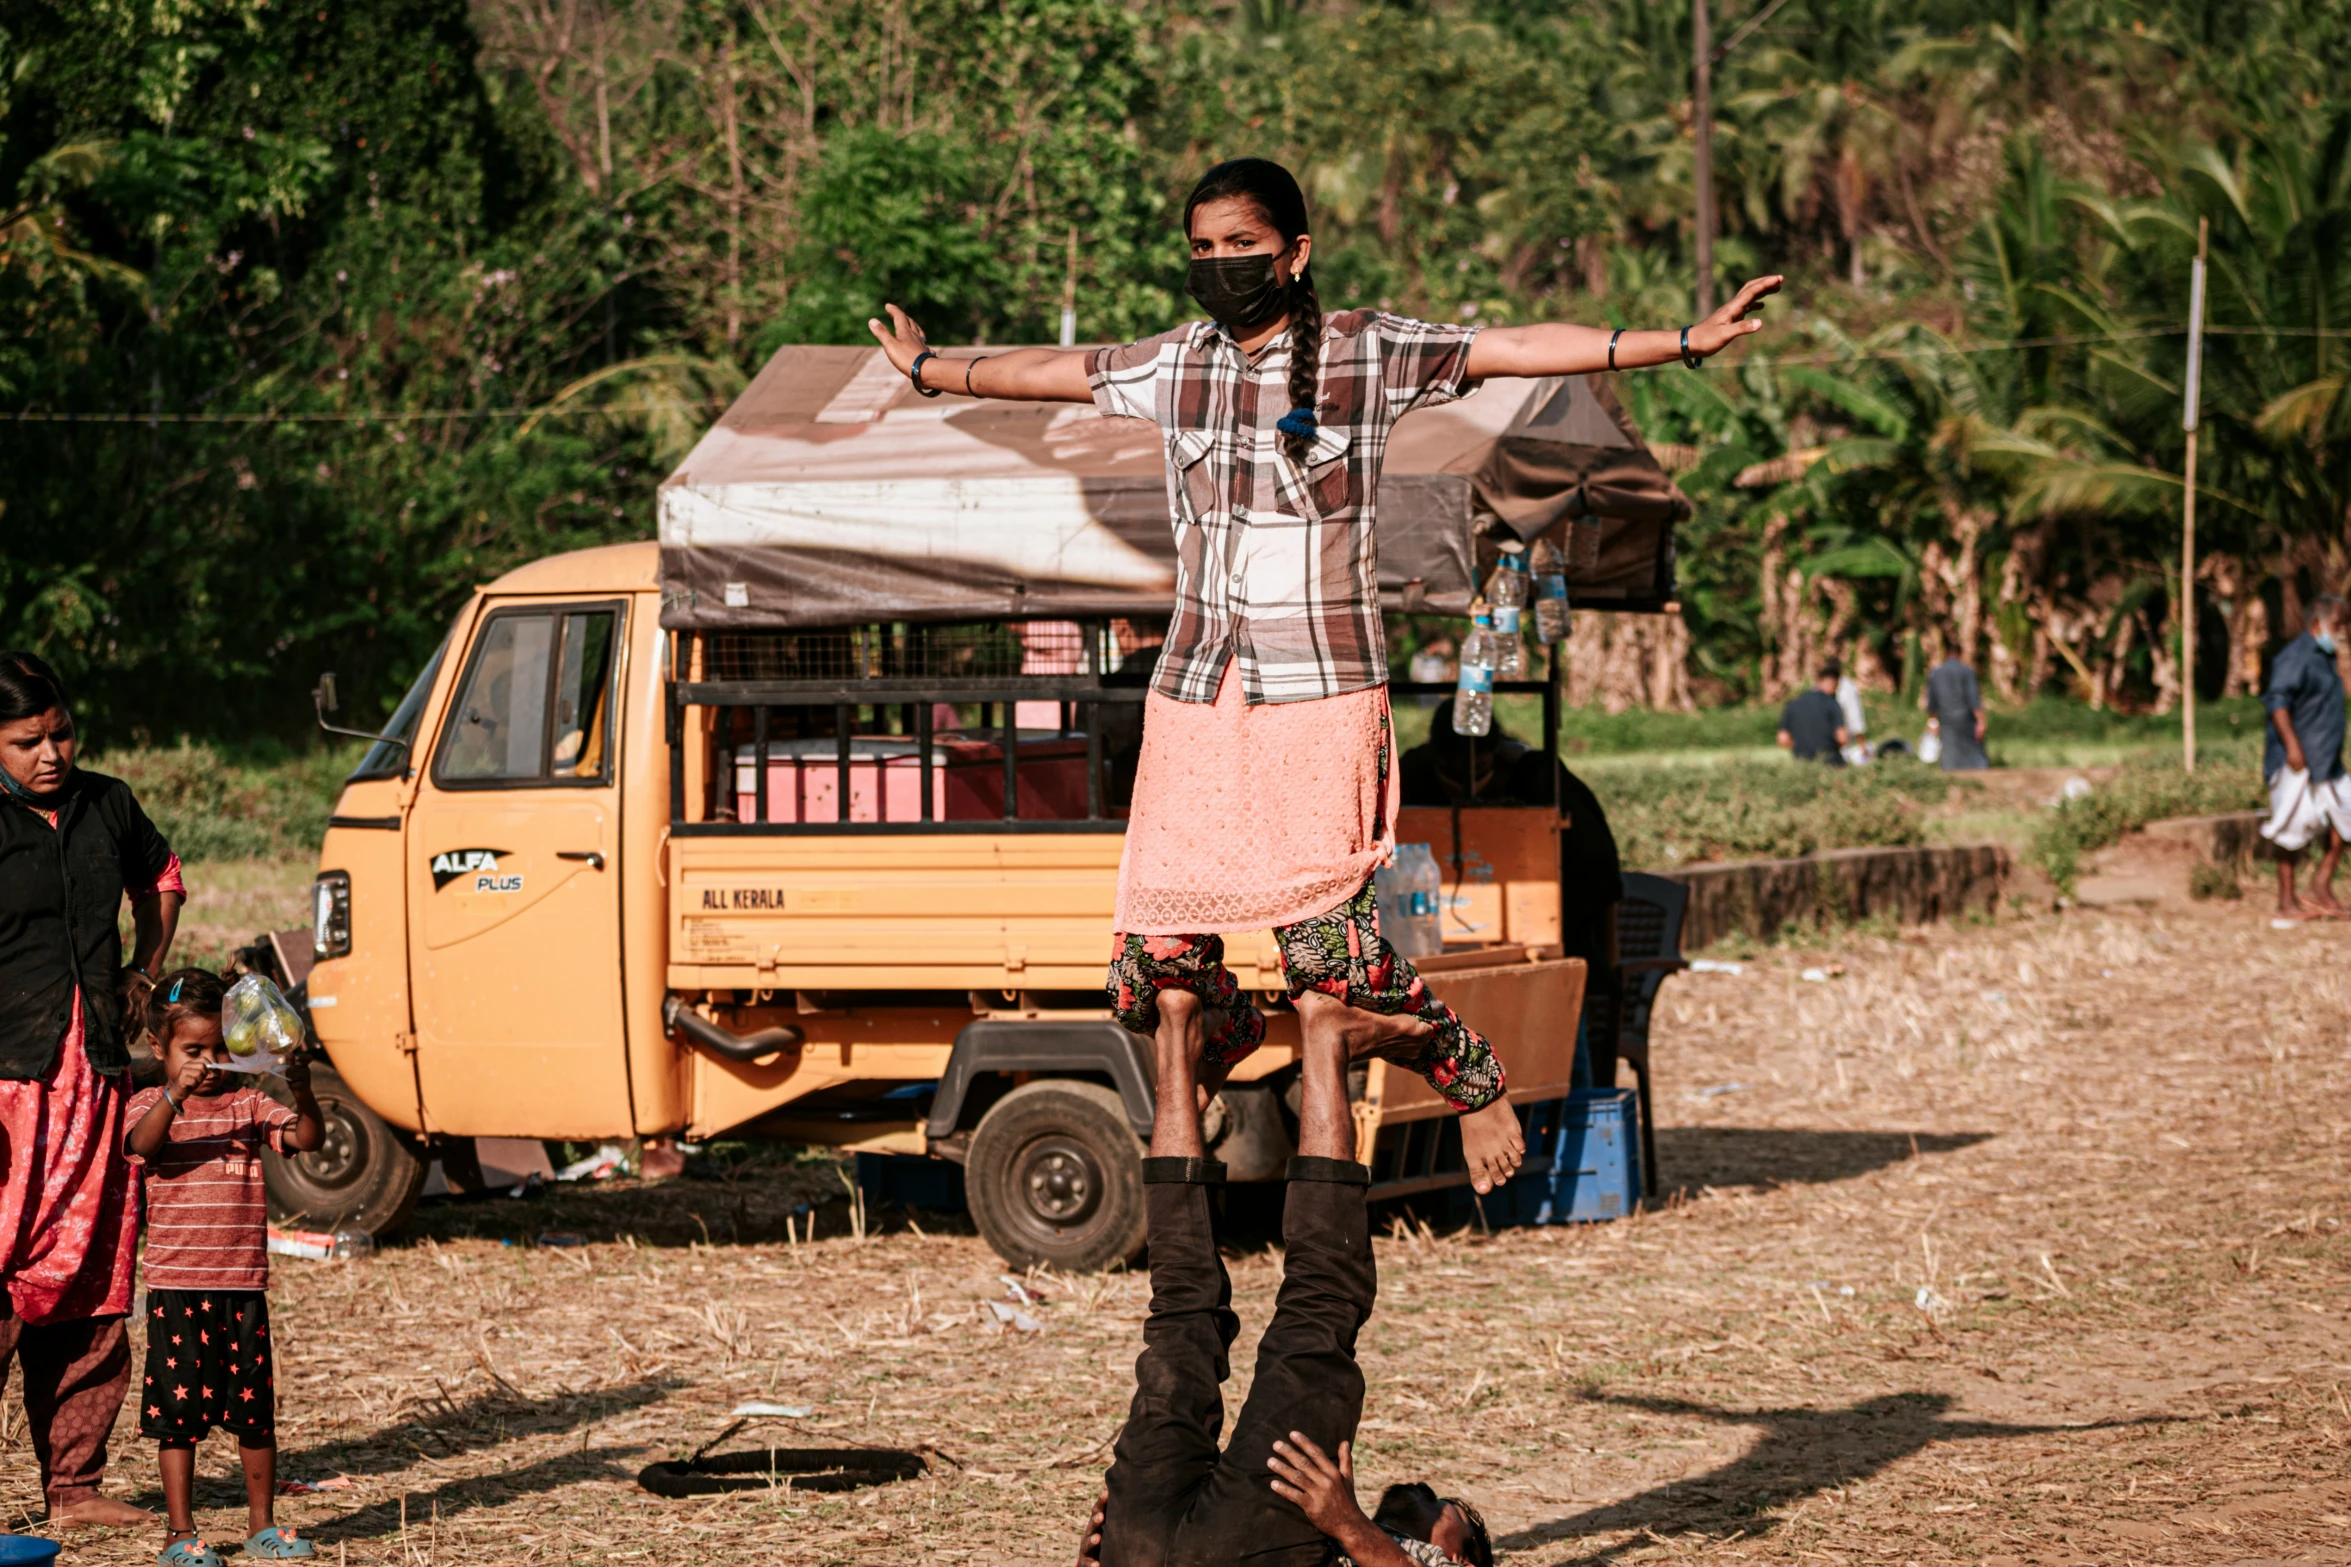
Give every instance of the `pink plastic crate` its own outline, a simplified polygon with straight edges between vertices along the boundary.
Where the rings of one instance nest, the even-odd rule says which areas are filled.
[[[917,742],[893,737],[852,737],[848,821],[920,822],[921,818],[921,772]],[[771,741],[768,751],[768,821],[778,823],[840,822],[838,744],[831,738]],[[1002,819],[1002,750],[993,742],[940,738],[933,743],[932,820],[948,821]],[[1023,820],[1076,819],[1087,815],[1085,740],[1057,737],[1018,741],[1016,795]],[[736,816],[739,821],[757,821],[755,746],[741,745],[735,755]]]

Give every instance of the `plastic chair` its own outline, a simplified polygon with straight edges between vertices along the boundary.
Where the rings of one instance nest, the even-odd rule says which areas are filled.
[[[1635,1077],[1640,1117],[1645,1191],[1653,1194],[1659,1189],[1651,1089],[1649,1037],[1656,999],[1665,978],[1687,967],[1679,946],[1689,892],[1683,884],[1651,874],[1628,872],[1623,875],[1624,897],[1615,910],[1614,963],[1607,988],[1587,1001],[1586,1012],[1587,1041],[1596,1085],[1613,1087],[1617,1060],[1632,1066]]]

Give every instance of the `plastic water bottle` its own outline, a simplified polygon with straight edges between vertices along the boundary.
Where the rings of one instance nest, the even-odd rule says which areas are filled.
[[[1473,627],[1461,646],[1452,721],[1456,735],[1481,736],[1490,732],[1492,725],[1492,690],[1499,656],[1490,612],[1485,600],[1481,598],[1472,601]]]
[[[1569,630],[1569,606],[1565,555],[1547,534],[1533,545],[1530,563],[1534,594],[1534,621],[1539,642],[1547,647],[1564,640]]]
[[[1497,646],[1496,677],[1505,681],[1524,679],[1526,674],[1522,630],[1523,611],[1530,595],[1527,557],[1522,546],[1506,542],[1486,590],[1493,617],[1493,628]]]
[[[1443,946],[1438,902],[1442,891],[1441,876],[1429,845],[1421,843],[1399,843],[1392,862],[1375,873],[1375,894],[1378,903],[1381,932],[1400,955],[1411,958],[1438,954]]]
[[[377,1248],[371,1232],[363,1228],[351,1226],[338,1229],[333,1233],[332,1256],[339,1260],[355,1260],[372,1256]]]

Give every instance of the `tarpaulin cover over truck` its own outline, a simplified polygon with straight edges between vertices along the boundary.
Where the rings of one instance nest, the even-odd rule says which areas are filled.
[[[1104,418],[1093,406],[919,397],[876,347],[784,347],[660,488],[663,625],[681,631],[836,626],[887,620],[958,620],[1163,615],[1171,610],[1174,569],[1162,434],[1146,421]],[[1598,609],[1655,611],[1673,597],[1673,526],[1691,510],[1599,377],[1488,380],[1463,400],[1409,414],[1393,430],[1378,498],[1379,577],[1384,607],[1465,614],[1473,593],[1479,536],[1534,539],[1562,519],[1603,519],[1597,564],[1570,580],[1574,603]]]

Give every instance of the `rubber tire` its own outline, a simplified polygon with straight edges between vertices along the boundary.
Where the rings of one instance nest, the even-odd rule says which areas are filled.
[[[314,1064],[310,1076],[327,1135],[319,1151],[289,1156],[265,1149],[262,1167],[271,1219],[314,1229],[361,1228],[377,1238],[396,1230],[413,1212],[426,1177],[426,1166],[407,1137],[379,1117],[352,1092],[330,1065]]]
[[[1132,1131],[1119,1096],[1107,1087],[1076,1080],[1046,1080],[1018,1086],[988,1110],[971,1138],[965,1172],[968,1204],[978,1230],[1008,1264],[1023,1268],[1043,1263],[1070,1272],[1092,1272],[1138,1259],[1146,1241],[1141,1166],[1145,1145]],[[1033,1196],[1058,1173],[1067,1179],[1057,1193],[1074,1210],[1057,1217],[1050,1202]]]

